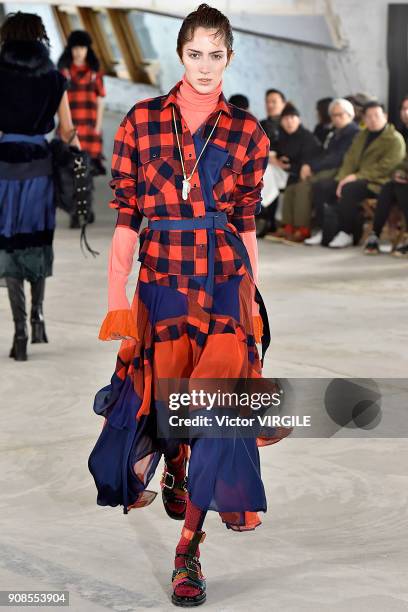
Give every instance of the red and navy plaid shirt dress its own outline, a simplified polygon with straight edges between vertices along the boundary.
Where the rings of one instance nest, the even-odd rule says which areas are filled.
[[[222,93],[216,108],[193,136],[181,116],[176,97],[181,80],[168,94],[137,103],[122,120],[115,138],[112,165],[113,208],[118,210],[117,224],[139,232],[144,216],[150,224],[140,232],[139,274],[131,309],[138,329],[138,340],[122,340],[111,382],[97,393],[93,410],[104,418],[103,429],[87,462],[98,489],[97,504],[114,506],[122,505],[126,514],[130,508],[147,506],[157,494],[147,488],[162,455],[171,458],[183,447],[189,461],[187,486],[192,503],[203,509],[218,511],[227,528],[241,531],[256,528],[261,522],[256,511],[266,511],[265,490],[261,479],[258,447],[276,443],[291,432],[286,428],[275,428],[271,435],[248,438],[196,437],[188,440],[159,436],[161,425],[168,416],[168,407],[158,391],[160,380],[225,379],[261,378],[261,363],[254,337],[252,304],[255,288],[240,233],[255,230],[254,214],[260,210],[262,179],[268,161],[269,140],[255,117],[227,102]],[[219,121],[193,175],[188,200],[182,200],[182,169],[173,121],[172,107],[175,111],[186,173],[188,177],[219,114]]]
[[[62,72],[68,80],[68,95],[73,123],[77,130],[82,149],[88,152],[91,158],[100,158],[102,155],[102,136],[96,132],[97,110],[97,98],[106,96],[102,73],[93,71],[86,65],[82,66],[77,66],[72,63],[69,69],[63,69]]]

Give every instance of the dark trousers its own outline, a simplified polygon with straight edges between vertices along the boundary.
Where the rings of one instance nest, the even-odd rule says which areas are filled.
[[[337,182],[331,179],[315,183],[313,191],[314,204],[316,213],[316,221],[322,228],[324,223],[324,215],[325,205],[335,205],[339,218],[339,229],[349,234],[353,234],[354,242],[357,243],[361,237],[364,219],[361,204],[363,200],[369,197],[377,197],[367,186],[367,181],[363,180],[357,180],[344,185],[340,199],[336,197]]]
[[[324,224],[324,215],[325,205],[330,205],[335,204],[337,200],[336,196],[337,182],[333,179],[324,179],[313,184],[312,189],[312,199],[316,225],[320,228],[322,228]]]
[[[407,227],[408,229],[408,184],[404,184],[393,181],[390,181],[384,185],[380,193],[375,211],[373,226],[373,230],[378,237],[380,237],[383,228],[390,214],[391,210],[396,202],[402,210],[404,215]]]

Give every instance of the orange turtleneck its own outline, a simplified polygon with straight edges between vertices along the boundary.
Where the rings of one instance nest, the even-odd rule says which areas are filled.
[[[222,91],[222,79],[216,89],[208,93],[200,93],[188,82],[185,73],[182,78],[182,82],[177,92],[176,98],[183,118],[186,122],[192,135],[213,111],[216,107],[220,95]]]

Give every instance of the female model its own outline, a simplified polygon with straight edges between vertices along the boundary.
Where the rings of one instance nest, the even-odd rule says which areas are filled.
[[[37,15],[19,12],[8,17],[1,27],[0,74],[0,171],[0,277],[5,277],[15,326],[15,333],[10,356],[18,361],[25,361],[27,357],[27,345],[26,306],[24,288],[24,279],[31,283],[31,309],[32,343],[47,342],[43,313],[43,305],[46,277],[52,275],[53,251],[52,243],[55,226],[55,213],[51,156],[45,138],[46,134],[54,129],[54,114],[58,113],[62,138],[67,141],[72,137],[73,126],[66,92],[66,80],[55,68],[49,58],[49,41],[41,18]],[[77,136],[72,143],[79,147]]]
[[[69,35],[66,47],[58,62],[58,67],[69,82],[68,95],[74,124],[77,130],[82,149],[88,152],[94,164],[95,168],[101,172],[106,173],[102,165],[102,132],[103,110],[103,97],[106,95],[102,75],[99,68],[99,61],[92,47],[92,38],[86,31],[76,30]]]
[[[137,103],[124,118],[115,137],[112,169],[114,197],[111,206],[119,210],[109,258],[109,311],[100,331],[101,339],[123,338],[111,384],[100,390],[95,399],[94,411],[105,417],[103,429],[88,461],[98,489],[98,505],[124,505],[124,512],[150,504],[157,494],[146,489],[163,454],[166,461],[161,482],[163,504],[169,517],[184,521],[172,576],[174,605],[195,606],[206,600],[206,581],[201,569],[199,544],[204,538],[203,523],[207,510],[217,510],[226,527],[237,531],[251,530],[261,524],[257,511],[266,511],[265,491],[260,476],[258,445],[273,444],[290,432],[276,428],[273,437],[244,439],[198,437],[187,441],[157,438],[156,425],[165,409],[157,394],[158,379],[205,378],[260,378],[261,364],[255,344],[262,332],[258,307],[254,300],[257,264],[254,215],[260,204],[262,177],[268,160],[269,140],[253,115],[227,103],[222,91],[222,75],[232,56],[232,31],[227,17],[204,3],[184,20],[178,36],[177,51],[185,70],[184,78],[166,95]],[[140,273],[132,305],[127,301],[125,286],[131,269],[136,239],[144,215],[149,225],[140,233]]]
[[[97,175],[106,174],[106,170],[103,164],[103,149],[102,132],[103,110],[103,97],[106,95],[101,71],[99,69],[99,61],[92,47],[92,39],[86,31],[76,30],[69,35],[66,47],[58,62],[58,66],[62,73],[68,79],[68,96],[73,122],[77,130],[82,149],[88,153],[91,160],[92,174]],[[74,213],[71,217],[70,228],[79,228],[79,221]],[[91,209],[88,221],[94,222],[94,213]]]

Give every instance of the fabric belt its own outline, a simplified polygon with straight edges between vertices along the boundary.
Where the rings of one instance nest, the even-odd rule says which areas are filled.
[[[208,266],[208,272],[205,287],[206,292],[212,296],[214,289],[215,263],[215,252],[216,244],[215,229],[222,229],[228,232],[235,248],[253,280],[253,274],[248,252],[242,240],[228,225],[228,219],[226,213],[219,211],[207,211],[205,216],[195,218],[170,220],[168,219],[148,220],[148,228],[154,230],[163,230],[167,231],[176,230],[184,230],[207,229],[208,241],[208,250],[207,254]],[[255,300],[259,306],[260,314],[263,324],[263,335],[261,340],[262,348],[262,354],[261,363],[263,364],[265,354],[270,343],[270,331],[267,313],[262,297],[257,287],[255,287]]]

